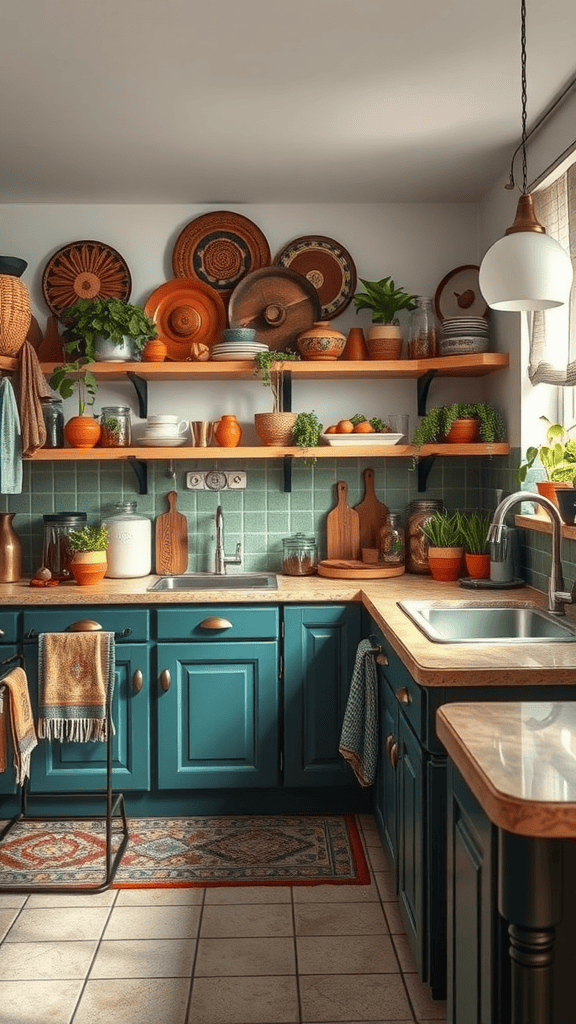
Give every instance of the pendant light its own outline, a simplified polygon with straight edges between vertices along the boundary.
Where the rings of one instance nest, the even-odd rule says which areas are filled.
[[[522,153],[523,159],[523,176],[522,193],[519,199],[514,223],[507,230],[504,237],[496,242],[487,252],[480,267],[479,287],[490,308],[511,311],[530,311],[554,308],[568,302],[573,278],[573,270],[570,256],[556,240],[547,235],[544,228],[537,220],[532,197],[527,191],[526,122],[527,93],[526,84],[526,0],[521,0]]]

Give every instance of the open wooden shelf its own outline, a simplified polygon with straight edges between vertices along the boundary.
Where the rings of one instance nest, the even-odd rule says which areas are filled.
[[[299,458],[383,458],[443,456],[452,457],[460,456],[507,455],[510,450],[508,443],[490,444],[443,444],[425,445],[419,451],[413,445],[393,445],[387,446],[364,444],[345,446],[324,446],[306,449],[294,447],[262,446],[226,448],[222,447],[208,447],[204,448],[185,446],[159,448],[136,447],[79,449],[75,448],[53,449],[39,449],[30,457],[30,461],[121,461],[130,457],[145,461],[192,459],[196,460],[249,459],[264,459],[292,457]]]

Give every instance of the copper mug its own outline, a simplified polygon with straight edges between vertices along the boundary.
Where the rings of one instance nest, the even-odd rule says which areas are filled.
[[[194,447],[203,447],[210,446],[213,439],[214,423],[211,421],[190,421],[190,429]]]

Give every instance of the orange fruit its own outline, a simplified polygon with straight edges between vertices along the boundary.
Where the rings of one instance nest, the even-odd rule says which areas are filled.
[[[352,433],[354,430],[354,424],[349,420],[340,420],[336,426],[336,433]]]
[[[371,433],[375,432],[373,427],[369,421],[361,421],[354,426],[354,432],[359,433]]]
[[[337,429],[335,425],[330,425],[332,426],[328,426],[325,430],[324,433],[329,434],[333,434],[337,432]]]

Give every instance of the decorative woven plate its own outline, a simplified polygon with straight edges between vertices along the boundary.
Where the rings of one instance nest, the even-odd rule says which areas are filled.
[[[437,316],[441,320],[460,317],[486,317],[488,313],[488,307],[481,293],[478,281],[479,267],[475,265],[462,265],[449,272],[441,281],[436,290],[434,302]]]
[[[257,342],[266,344],[271,350],[278,351],[294,348],[298,336],[320,318],[320,302],[317,290],[306,278],[290,269],[277,266],[253,271],[239,283],[230,297],[228,312],[231,327],[248,326],[256,329]]]
[[[152,293],[145,304],[145,312],[154,322],[162,339],[167,347],[167,358],[174,361],[186,361],[190,353],[190,347],[193,342],[200,342],[210,346],[219,339],[226,324],[226,310],[220,295],[210,287],[195,279],[189,278],[177,278],[163,284]]]
[[[301,274],[309,280],[317,290],[322,307],[321,314],[322,319],[330,319],[336,317],[348,306],[355,292],[357,280],[355,264],[347,250],[338,242],[328,236],[300,236],[283,248],[275,257],[274,264],[283,266]]]
[[[110,246],[96,240],[84,240],[67,244],[55,253],[49,260],[44,269],[42,281],[43,294],[48,307],[52,313],[58,315],[65,309],[75,304],[79,299],[100,297],[104,299],[115,298],[127,301],[130,295],[132,282],[129,268],[120,253]]]
[[[196,278],[213,288],[226,301],[237,284],[247,273],[270,265],[271,255],[267,240],[256,224],[242,215],[227,211],[217,211],[197,217],[184,228],[175,243],[172,259],[173,271],[176,277]]]

